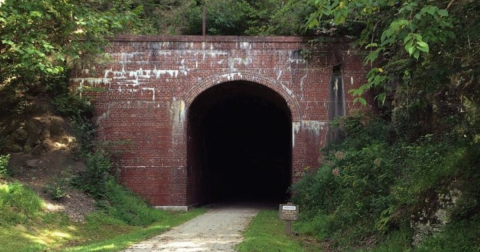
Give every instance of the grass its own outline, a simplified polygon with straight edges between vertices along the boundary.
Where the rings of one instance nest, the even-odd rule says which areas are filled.
[[[192,211],[184,213],[169,213],[170,218],[155,223],[144,228],[138,227],[132,230],[128,230],[125,234],[117,235],[108,239],[99,239],[101,240],[88,244],[64,249],[60,251],[88,252],[92,251],[119,251],[137,242],[150,238],[167,230],[174,226],[178,225],[199,215],[205,212],[203,209],[197,209]],[[102,233],[106,231],[101,227],[97,230]]]
[[[285,221],[279,219],[277,210],[262,210],[252,221],[249,227],[244,234],[244,241],[237,246],[237,250],[241,252],[276,252],[280,251],[285,252],[290,252],[321,251],[321,244],[314,242],[309,243],[305,237],[287,236],[285,233]]]
[[[415,251],[422,252],[434,251],[439,252],[459,251],[470,252],[480,252],[480,216],[477,215],[469,219],[455,222],[447,226],[442,232],[429,237],[424,240]]]
[[[85,223],[79,223],[71,222],[66,215],[59,213],[50,213],[45,210],[43,201],[34,191],[16,182],[8,182],[0,180],[0,252],[18,251],[23,252],[46,251],[117,251],[125,248],[133,243],[156,235],[203,213],[204,209],[197,209],[193,211],[184,213],[176,213],[166,212],[150,208],[144,203],[121,187],[112,185],[111,196],[116,198],[116,202],[107,209],[95,212],[87,216]],[[122,210],[129,211],[131,218],[125,218]],[[136,203],[133,207],[126,206],[125,202]],[[115,209],[120,207],[126,208],[116,211]]]

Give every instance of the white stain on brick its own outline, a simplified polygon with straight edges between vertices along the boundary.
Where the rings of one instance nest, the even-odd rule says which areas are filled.
[[[300,80],[300,93],[301,95],[300,100],[303,100],[304,98],[304,81],[307,77],[308,75],[308,71],[307,74],[306,72],[304,76],[302,76],[302,78]]]
[[[285,86],[286,85],[281,84],[281,86],[290,96],[294,96],[294,94],[292,90]]]
[[[78,83],[79,87],[78,89],[81,90],[83,89],[85,85],[91,86],[93,87],[97,86],[101,84],[108,84],[111,82],[111,78],[71,78],[71,81],[74,83]]]
[[[107,120],[109,116],[111,107],[114,104],[110,103],[109,102],[107,109],[106,108],[106,112],[102,113],[102,115],[98,116],[96,122],[97,125],[101,125],[101,122]]]
[[[301,58],[295,58],[290,56],[290,58],[289,56],[287,60],[289,64],[290,63],[301,64],[305,64],[308,62],[305,59]]]
[[[240,48],[245,50],[249,50],[253,48],[252,47],[251,43],[247,42],[243,42],[241,43],[240,44]]]
[[[142,90],[147,91],[151,91],[152,93],[152,101],[155,101],[155,88],[142,88]]]
[[[233,72],[237,71],[236,65],[243,66],[248,66],[251,62],[252,64],[252,59],[251,57],[243,58],[230,58],[229,56],[228,61],[228,65],[231,72]]]
[[[156,65],[153,70],[152,69],[153,76],[154,74],[157,79],[161,78],[162,75],[168,74],[170,77],[171,78],[177,78],[178,76],[179,71],[177,70],[157,70]]]
[[[140,78],[149,78],[151,77],[150,74],[152,71],[150,70],[143,70],[141,67],[140,69],[132,71],[130,71],[129,76],[129,77],[133,77],[137,79]]]
[[[179,138],[181,138],[184,134],[184,125],[186,113],[185,106],[185,102],[182,100],[177,101],[175,97],[174,96],[170,111],[172,118],[173,125],[172,126],[172,143],[174,146],[178,144]]]
[[[181,64],[180,69],[180,70],[184,76],[187,76],[188,74],[188,70],[190,70],[186,68],[185,61],[183,58],[180,63]]]
[[[295,139],[296,133],[297,135],[300,130],[301,124],[300,122],[292,122],[292,147],[295,147]]]
[[[308,133],[309,137],[316,137],[316,138],[320,137],[321,132],[324,128],[326,124],[326,123],[322,121],[310,120],[303,120],[299,122],[292,122],[292,147],[295,147],[295,136],[301,131],[305,131]],[[313,134],[314,136],[311,135]]]
[[[302,129],[304,129],[310,132],[311,133],[315,134],[316,137],[319,137],[321,132],[323,129],[326,123],[321,121],[309,120],[303,120],[301,121],[302,125]]]
[[[278,69],[277,72],[277,80],[280,80],[281,77],[283,72],[281,71],[283,70]]]
[[[237,80],[238,79],[242,79],[242,74],[238,72],[234,73],[231,73],[220,76],[221,79],[227,79],[229,81]]]
[[[120,63],[129,63],[134,62],[133,59],[134,59],[136,55],[143,55],[143,52],[133,52],[127,53],[124,52],[120,53]]]

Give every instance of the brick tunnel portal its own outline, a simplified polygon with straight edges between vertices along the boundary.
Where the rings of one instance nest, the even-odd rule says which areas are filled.
[[[187,170],[188,176],[187,199],[190,204],[202,204],[230,200],[240,200],[285,201],[288,197],[288,188],[291,184],[292,162],[292,123],[291,114],[287,104],[281,96],[269,88],[256,83],[241,81],[234,81],[214,86],[200,94],[191,104],[188,115]]]

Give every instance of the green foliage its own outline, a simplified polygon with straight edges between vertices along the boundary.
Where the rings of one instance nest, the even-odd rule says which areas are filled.
[[[62,172],[61,176],[56,176],[52,177],[50,181],[46,183],[43,189],[52,199],[57,200],[63,199],[67,194],[67,190],[71,183],[71,181],[72,175],[68,172]]]
[[[479,58],[474,56],[480,48],[480,20],[477,14],[480,9],[480,1],[432,1],[424,0],[402,1],[382,0],[378,1],[364,0],[357,1],[335,0],[309,0],[315,11],[310,14],[307,27],[323,30],[329,29],[336,31],[336,34],[347,35],[355,38],[355,44],[362,50],[366,51],[365,63],[372,67],[367,77],[367,83],[355,90],[349,90],[356,100],[366,105],[366,100],[361,97],[365,92],[373,92],[384,113],[392,116],[397,132],[412,141],[425,134],[439,134],[462,131],[468,136],[478,134],[478,109],[480,100],[479,83]],[[344,27],[360,27],[350,31]],[[394,99],[393,106],[388,105]],[[348,32],[342,34],[340,30]]]
[[[237,250],[243,252],[272,252],[276,251],[291,252],[310,251],[305,249],[300,242],[290,238],[285,233],[285,222],[279,219],[277,210],[264,210],[259,212],[252,221],[244,235],[244,241],[237,246]],[[313,252],[317,250],[309,250]]]
[[[94,232],[95,234],[104,236],[108,233],[104,230],[108,228],[117,235],[112,236],[111,234],[108,239],[96,239],[96,242],[89,242],[83,245],[72,247],[62,250],[63,251],[119,251],[128,247],[137,242],[156,236],[161,233],[166,231],[173,227],[185,222],[205,212],[205,209],[196,209],[183,213],[165,213],[168,217],[147,227],[138,227],[133,230],[122,231],[125,227],[105,214],[95,214],[88,217],[88,221],[90,224],[99,223],[105,223],[105,225],[100,225],[94,226],[90,229],[90,233]],[[118,235],[119,233],[123,233],[123,235]]]
[[[43,203],[36,193],[32,190],[24,187],[18,182],[14,182],[12,183],[0,183],[0,226],[13,226],[19,224],[26,224],[40,216],[42,212]]]
[[[35,0],[16,1],[7,0],[1,5],[0,18],[0,33],[1,41],[0,48],[1,52],[0,61],[2,68],[0,75],[0,83],[13,83],[25,85],[31,85],[36,84],[38,79],[64,74],[73,61],[81,59],[88,60],[90,55],[94,55],[102,51],[105,41],[105,36],[113,35],[126,29],[134,24],[137,10],[127,10],[121,9],[121,3],[116,1],[108,6],[102,5],[102,1],[90,1],[88,5],[81,1]]]
[[[477,228],[480,223],[479,215],[475,217],[470,219],[466,219],[452,224],[446,227],[446,229],[442,232],[425,240],[419,247],[414,250],[417,252],[423,252],[434,251],[438,252],[459,251],[467,251],[476,252],[480,251],[480,229]]]
[[[166,212],[157,210],[150,207],[138,196],[121,186],[112,179],[109,179],[106,184],[106,189],[105,200],[98,201],[98,206],[110,217],[120,220],[129,225],[140,226],[148,225],[156,221],[160,221],[168,217]]]
[[[298,35],[306,33],[304,27],[306,17],[313,11],[313,8],[304,1],[288,1],[266,0],[264,1],[249,1],[251,8],[248,9],[247,15],[249,18],[248,23],[248,27],[245,31],[245,35]]]
[[[9,161],[10,155],[8,154],[6,155],[0,155],[0,179],[10,176],[9,175],[8,165]]]
[[[325,214],[318,211],[314,214],[315,211],[310,210],[306,212],[312,215],[307,217],[308,214],[304,214],[302,213],[300,221],[294,222],[293,224],[295,232],[296,231],[303,235],[314,237],[318,240],[323,240],[328,239],[329,235],[327,231],[328,223],[328,215]],[[305,204],[304,207],[309,204]]]
[[[57,180],[55,180],[48,183],[44,186],[44,191],[49,194],[50,197],[55,200],[59,200],[65,197],[66,196],[65,185],[59,181]]]
[[[213,0],[195,4],[186,9],[185,14],[186,23],[184,28],[181,29],[183,34],[193,34],[197,35],[202,34],[202,17],[203,7],[206,6],[206,26],[208,35],[298,35],[304,32],[303,26],[305,22],[305,18],[313,9],[305,1],[285,1],[273,0],[251,1],[243,0],[239,1],[229,0]]]
[[[82,158],[92,151],[94,144],[96,125],[90,120],[93,116],[94,112],[93,106],[89,99],[70,92],[67,90],[63,90],[63,93],[59,92],[52,100],[52,103],[59,114],[67,117],[71,120],[73,132],[76,140],[76,148],[75,150],[77,155]]]
[[[49,213],[42,207],[43,203],[37,193],[23,186],[17,182],[0,184],[0,245],[0,251],[118,251],[127,247],[134,243],[156,235],[197,216],[205,211],[201,208],[185,213],[171,213],[153,209],[112,181],[108,191],[114,195],[121,195],[124,204],[111,204],[108,212],[104,209],[92,213],[85,216],[85,222],[73,222],[63,213]],[[127,211],[132,215],[137,215],[135,220],[138,226],[126,225],[127,220],[119,219],[119,215],[108,214],[116,211],[115,207],[120,207],[119,211]],[[74,248],[71,246],[79,246]]]
[[[339,246],[345,247],[356,246],[366,246],[370,243],[385,241],[399,247],[409,246],[410,242],[401,237],[412,233],[409,226],[410,218],[423,209],[436,209],[440,201],[439,197],[455,190],[462,191],[461,196],[449,210],[447,218],[452,223],[459,223],[478,215],[480,208],[480,191],[476,185],[480,178],[480,172],[477,168],[480,161],[480,147],[478,143],[447,137],[437,137],[433,135],[427,135],[412,143],[397,138],[395,143],[388,132],[388,124],[370,117],[354,116],[340,120],[339,125],[345,135],[344,142],[331,145],[324,149],[325,164],[314,172],[310,172],[300,181],[293,186],[293,201],[300,205],[302,210],[299,230],[308,234],[312,234],[320,238],[331,238]],[[393,241],[388,238],[395,234],[400,235]]]
[[[249,6],[244,1],[224,0],[213,0],[205,2],[205,6],[207,9],[206,19],[207,25],[207,35],[241,35],[246,28],[246,11]],[[186,16],[188,25],[184,31],[187,34],[197,35],[202,34],[202,21],[203,5],[198,5],[196,6],[191,6],[187,11]]]
[[[367,252],[395,252],[400,251],[407,252],[416,251],[411,247],[411,243],[412,231],[404,227],[397,231],[394,231],[388,234],[384,238],[381,243],[376,246],[364,249],[351,249],[346,251]],[[436,251],[435,249],[431,251]]]
[[[111,168],[110,163],[109,157],[105,153],[101,151],[97,151],[95,152],[86,154],[85,163],[86,161],[86,171],[79,176],[75,177],[72,181],[73,185],[77,187],[86,192],[90,193],[94,198],[101,199],[106,197],[108,182],[110,177],[109,173]]]
[[[93,107],[87,99],[71,93],[64,93],[53,98],[52,103],[60,114],[71,118],[72,120],[76,120],[79,118],[89,118],[93,116]]]

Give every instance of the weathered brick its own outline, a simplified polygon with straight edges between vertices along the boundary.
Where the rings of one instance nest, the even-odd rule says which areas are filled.
[[[196,179],[188,179],[189,175],[196,176],[195,172],[187,170],[187,129],[189,109],[193,101],[206,90],[214,86],[237,80],[251,82],[268,87],[284,99],[291,113],[292,127],[292,163],[291,172],[292,182],[297,181],[306,167],[318,167],[321,155],[319,151],[327,142],[329,120],[330,92],[329,86],[334,66],[340,64],[343,81],[346,113],[360,108],[347,93],[348,89],[356,88],[364,82],[365,71],[360,57],[354,54],[347,41],[338,40],[318,45],[308,44],[309,38],[297,37],[177,36],[121,36],[114,40],[109,52],[113,60],[103,65],[95,65],[95,75],[91,69],[76,69],[72,71],[71,82],[73,86],[87,85],[105,88],[106,92],[94,93],[96,114],[95,120],[99,127],[98,140],[128,140],[128,144],[116,147],[120,152],[115,155],[115,162],[121,166],[121,182],[150,201],[153,206],[184,206],[195,203],[196,195],[187,196],[187,191],[194,191],[198,183]],[[306,48],[313,52],[310,59],[304,59],[300,53]]]

